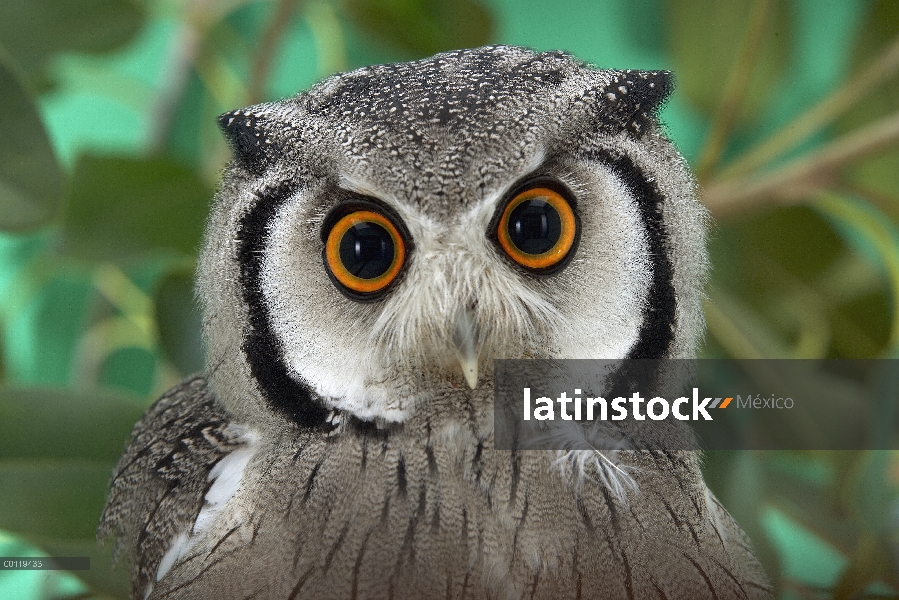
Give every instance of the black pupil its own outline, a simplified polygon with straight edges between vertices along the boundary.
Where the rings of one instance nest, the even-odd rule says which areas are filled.
[[[524,201],[513,209],[509,217],[508,228],[509,237],[514,245],[524,253],[535,255],[543,254],[555,246],[561,235],[561,219],[559,214],[553,206],[547,202],[538,198]]]
[[[362,222],[354,225],[345,232],[341,239],[339,249],[340,258],[344,266],[352,275],[364,279],[372,279],[382,275],[389,269],[394,259],[395,250],[393,240],[387,230],[381,225],[371,222]]]

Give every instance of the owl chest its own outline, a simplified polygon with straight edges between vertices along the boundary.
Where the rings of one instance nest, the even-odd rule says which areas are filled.
[[[372,443],[366,448],[324,443],[279,450],[251,465],[237,495],[228,502],[204,541],[196,546],[193,560],[184,560],[154,592],[165,598],[163,591],[188,580],[208,582],[210,591],[227,582],[227,590],[280,598],[522,597],[523,583],[542,579],[548,597],[564,597],[577,578],[568,577],[580,567],[576,552],[595,536],[590,518],[585,519],[574,489],[551,468],[550,456],[523,457],[474,445],[463,450],[424,445],[399,447]]]
[[[593,476],[580,481],[556,467],[557,453],[496,451],[476,444],[467,447],[420,444],[346,444],[318,441],[278,448],[251,462],[237,494],[229,501],[203,541],[154,590],[152,598],[186,597],[347,598],[612,598],[649,597],[657,586],[670,598],[698,598],[697,589],[714,590],[719,598],[742,597],[738,562],[733,563],[717,518],[709,513],[705,489],[684,465],[647,458],[634,468],[637,491],[622,496]],[[190,589],[190,595],[178,596],[179,589]],[[717,592],[738,590],[733,596]]]

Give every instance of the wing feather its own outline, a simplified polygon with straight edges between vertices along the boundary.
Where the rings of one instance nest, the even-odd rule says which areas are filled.
[[[114,472],[107,501],[99,523],[98,538],[102,541],[115,537],[115,555],[117,560],[124,556],[135,562],[136,568],[132,569],[132,596],[141,598],[149,583],[153,582],[161,559],[168,547],[179,534],[189,532],[204,503],[204,497],[211,483],[209,475],[215,464],[240,444],[234,432],[228,428],[228,416],[214,399],[203,376],[195,376],[182,382],[161,397],[145,414],[132,430],[130,441]]]

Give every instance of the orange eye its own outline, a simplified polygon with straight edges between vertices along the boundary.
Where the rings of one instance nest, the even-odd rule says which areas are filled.
[[[548,271],[563,265],[563,261],[570,253],[577,240],[578,234],[578,219],[569,203],[561,193],[548,187],[538,185],[516,194],[504,209],[499,221],[496,233],[498,243],[510,258],[522,266],[535,271]]]
[[[385,216],[372,210],[355,210],[338,219],[326,236],[324,252],[326,267],[333,280],[350,294],[364,297],[384,290],[396,279],[402,268],[406,253],[404,240],[394,223]]]

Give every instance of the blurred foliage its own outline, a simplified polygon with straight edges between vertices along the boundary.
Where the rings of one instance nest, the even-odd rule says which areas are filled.
[[[348,16],[353,19],[365,30],[387,43],[401,48],[413,57],[427,56],[442,50],[483,45],[492,39],[492,24],[491,15],[484,6],[473,0],[441,0],[372,2],[367,0],[345,0],[344,5]]]
[[[54,215],[62,196],[63,175],[56,160],[33,98],[26,86],[23,74],[19,72],[16,64],[4,54],[0,47],[0,102],[8,109],[0,113],[0,127],[5,134],[0,142],[0,221],[6,231],[15,231],[37,227],[49,221]]]
[[[197,250],[213,190],[202,181],[193,170],[170,159],[158,157],[144,159],[82,155],[78,160],[71,175],[65,213],[62,219],[60,250],[67,255],[89,261],[112,261],[120,263],[135,259],[152,250],[168,249],[192,256]]]
[[[295,93],[334,71],[494,42],[567,50],[604,67],[673,69],[680,87],[662,115],[671,134],[698,173],[705,201],[716,220],[711,247],[714,270],[708,291],[706,356],[838,358],[899,357],[899,4],[890,0],[735,0],[652,0],[645,3],[512,0],[3,0],[0,11],[0,230],[0,411],[0,530],[0,555],[55,554],[92,556],[92,571],[75,573],[0,572],[0,597],[125,597],[123,573],[109,571],[109,556],[92,541],[111,468],[139,414],[165,389],[202,365],[198,312],[192,300],[192,275],[205,214],[228,151],[214,118],[226,110]],[[704,466],[708,482],[752,538],[781,598],[899,598],[899,452],[814,452],[709,452]],[[870,417],[886,440],[895,441],[898,411]]]
[[[28,75],[31,82],[43,88],[54,84],[47,71],[48,64],[59,52],[80,52],[96,54],[115,50],[134,37],[144,22],[145,12],[142,6],[136,3],[122,0],[71,0],[64,2],[53,0],[5,0],[0,5],[0,39],[4,48]]]

